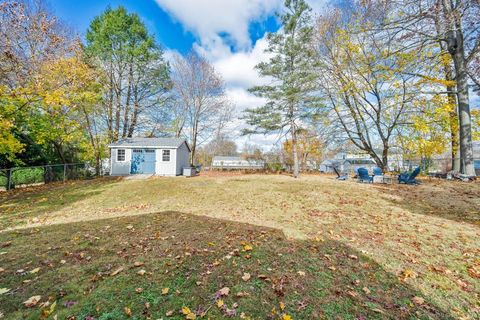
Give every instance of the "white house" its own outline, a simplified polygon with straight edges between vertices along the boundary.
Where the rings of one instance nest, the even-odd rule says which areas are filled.
[[[181,175],[184,167],[188,167],[191,150],[186,140],[177,138],[127,138],[109,145],[110,151],[110,175],[116,175],[143,174],[154,174],[164,176],[172,176]]]
[[[245,159],[241,157],[237,156],[214,156],[212,162],[212,168],[223,169],[264,169],[265,165],[265,161],[261,160],[249,159]]]

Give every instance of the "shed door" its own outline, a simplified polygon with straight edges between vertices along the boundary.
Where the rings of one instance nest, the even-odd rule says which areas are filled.
[[[156,160],[155,149],[145,149],[144,152],[143,172],[144,173],[154,174],[155,172],[155,164]]]
[[[134,149],[132,153],[131,170],[131,174],[155,174],[155,149]]]

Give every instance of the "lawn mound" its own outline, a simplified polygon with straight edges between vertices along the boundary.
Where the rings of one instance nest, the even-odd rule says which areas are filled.
[[[278,230],[176,212],[159,213],[27,229],[1,233],[0,311],[6,319],[27,319],[52,318],[56,315],[60,319],[185,319],[206,318],[215,319],[232,317],[247,319],[337,319],[366,319],[449,318],[446,313],[367,257],[334,240],[300,241],[289,240]]]

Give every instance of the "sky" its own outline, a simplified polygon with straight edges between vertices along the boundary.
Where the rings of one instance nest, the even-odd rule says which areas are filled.
[[[176,53],[185,54],[193,49],[208,59],[225,81],[226,85],[226,93],[236,109],[228,133],[237,143],[240,149],[245,143],[255,144],[267,151],[279,140],[277,135],[258,135],[242,137],[239,133],[244,124],[241,118],[243,110],[262,105],[263,100],[252,95],[246,90],[254,85],[265,83],[253,67],[257,64],[269,58],[265,51],[267,47],[266,32],[276,32],[280,27],[275,14],[282,8],[283,0],[119,0],[47,0],[55,14],[76,30],[81,36],[85,35],[91,20],[104,11],[107,6],[114,8],[122,5],[130,12],[137,13],[163,48],[167,59]],[[320,10],[325,0],[308,0],[314,11]]]

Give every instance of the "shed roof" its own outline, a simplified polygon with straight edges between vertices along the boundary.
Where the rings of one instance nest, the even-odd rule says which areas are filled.
[[[177,138],[126,138],[118,141],[114,142],[109,145],[110,148],[115,147],[155,147],[159,148],[163,147],[170,148],[176,148],[180,147],[183,143],[187,143],[185,139]]]

